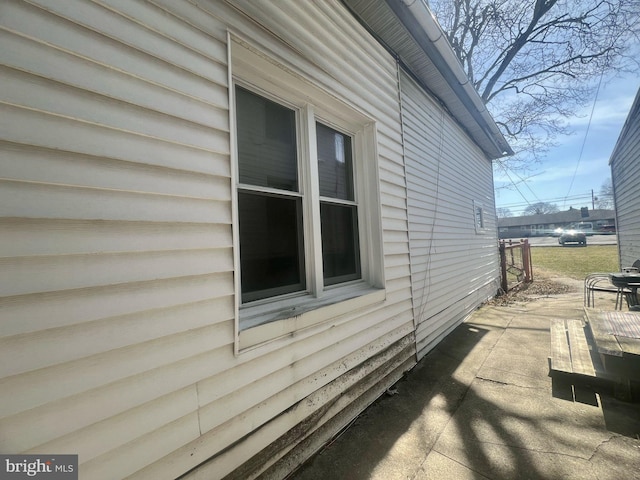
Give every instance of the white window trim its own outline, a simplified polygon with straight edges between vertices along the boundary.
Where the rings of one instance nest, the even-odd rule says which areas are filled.
[[[316,330],[330,327],[329,320],[352,313],[385,300],[382,231],[377,155],[376,125],[374,121],[352,106],[313,83],[291,65],[267,55],[236,34],[228,33],[228,44],[230,112],[230,132],[232,159],[232,213],[235,271],[240,273],[237,195],[238,175],[237,142],[235,116],[235,88],[236,84],[297,111],[299,154],[299,165],[302,170],[301,192],[311,197],[303,203],[307,291],[294,293],[241,305],[240,274],[235,274],[235,355],[271,343],[303,335]],[[309,159],[316,158],[315,125],[317,121],[348,135],[353,139],[355,196],[358,206],[361,278],[355,281],[323,288],[320,218],[320,201],[317,164]]]

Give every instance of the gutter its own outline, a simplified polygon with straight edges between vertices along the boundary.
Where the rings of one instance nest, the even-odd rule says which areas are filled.
[[[463,68],[448,42],[442,29],[423,0],[386,0],[387,4],[404,24],[421,48],[426,52],[452,89],[460,99],[474,119],[492,142],[496,149],[504,155],[514,155],[513,151],[502,134],[478,93],[470,82]]]

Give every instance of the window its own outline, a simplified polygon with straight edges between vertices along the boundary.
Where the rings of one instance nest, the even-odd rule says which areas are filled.
[[[318,87],[292,65],[286,65],[231,35],[230,46],[230,61],[232,65],[232,136],[235,140],[234,165],[235,189],[234,238],[236,257],[237,326],[236,351],[252,348],[266,342],[384,300],[384,268],[382,258],[382,236],[376,142],[376,125],[371,119],[349,104]]]
[[[238,168],[239,172],[238,201],[242,303],[306,290],[304,221],[313,222],[304,218],[304,204],[314,200],[302,190],[299,175],[305,170],[298,168],[296,115],[295,111],[236,85],[236,105]],[[309,181],[318,181],[323,283],[328,286],[360,279],[360,258],[357,205],[355,198],[351,137],[317,121],[315,131],[318,177]]]
[[[474,221],[475,229],[476,233],[483,233],[485,230],[485,225],[484,210],[482,205],[474,201],[473,203],[474,217]]]
[[[305,272],[302,203],[302,197],[298,179],[298,168],[296,122],[295,112],[240,87],[235,87],[239,181],[238,199],[242,301],[245,302],[306,289]]]
[[[360,258],[358,236],[358,217],[354,194],[351,138],[321,123],[316,123],[316,129],[321,221],[323,269],[324,285],[331,285],[360,278]]]

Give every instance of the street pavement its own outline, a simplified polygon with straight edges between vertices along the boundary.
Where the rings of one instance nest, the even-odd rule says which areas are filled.
[[[618,401],[609,392],[549,377],[550,319],[554,317],[582,318],[582,283],[573,281],[573,293],[547,296],[506,306],[485,306],[479,309],[424,358],[393,388],[394,395],[384,395],[357,418],[353,424],[291,477],[296,480],[475,480],[479,479],[512,480],[528,479],[623,480],[640,480],[640,405]],[[603,294],[596,300],[598,308],[613,309],[614,296]]]
[[[587,237],[587,245],[617,245],[617,235],[595,235]],[[561,247],[558,241],[558,237],[544,236],[546,237],[531,237],[527,239],[532,246],[556,246]],[[566,246],[576,246],[572,244]],[[515,241],[520,239],[511,239]]]

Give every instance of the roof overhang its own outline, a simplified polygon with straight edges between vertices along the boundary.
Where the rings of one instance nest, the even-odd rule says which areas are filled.
[[[514,154],[479,95],[469,80],[440,27],[424,0],[341,0],[363,24],[385,47],[391,51],[411,74],[446,107],[451,114],[464,128],[489,158],[494,159]]]

